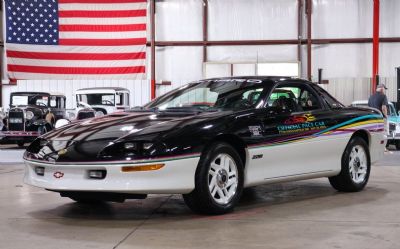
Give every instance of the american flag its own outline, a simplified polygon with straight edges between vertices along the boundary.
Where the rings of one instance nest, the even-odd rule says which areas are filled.
[[[8,76],[11,79],[143,79],[145,75],[146,41],[146,20],[147,0],[5,0],[6,35],[5,40]]]

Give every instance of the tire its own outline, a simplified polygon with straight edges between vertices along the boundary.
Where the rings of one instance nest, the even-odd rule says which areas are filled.
[[[202,154],[195,175],[195,188],[191,193],[183,195],[184,200],[188,207],[195,212],[203,214],[209,214],[213,215],[224,214],[232,211],[240,199],[243,190],[244,174],[244,168],[243,163],[238,153],[233,147],[226,143],[219,142],[212,145]]]
[[[395,144],[396,150],[400,150],[400,140],[396,140]]]
[[[18,147],[22,148],[23,146],[24,148],[25,142],[24,141],[21,141],[17,142]]]
[[[366,186],[369,179],[370,172],[371,168],[370,155],[367,143],[366,144],[365,140],[359,137],[353,137],[348,144],[342,156],[341,165],[341,171],[339,175],[329,178],[330,183],[332,187],[339,191],[346,192],[354,192],[361,191]]]

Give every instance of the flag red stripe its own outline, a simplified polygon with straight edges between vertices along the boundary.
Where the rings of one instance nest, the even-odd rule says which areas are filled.
[[[146,15],[146,9],[139,9],[137,10],[128,10],[106,11],[76,11],[78,10],[70,11],[59,11],[59,17],[62,18],[86,18],[84,17],[91,18],[99,18],[120,17],[145,17]]]
[[[131,24],[129,25],[60,25],[59,28],[60,31],[71,32],[82,32],[80,31],[87,32],[113,32],[134,31],[145,31],[146,29],[146,24]]]
[[[129,39],[60,39],[59,41],[59,45],[80,46],[114,46],[135,45],[145,45],[147,41],[146,38],[133,38]]]
[[[98,68],[76,67],[53,67],[31,66],[16,65],[8,64],[8,71],[15,72],[35,73],[54,74],[128,74],[141,73],[145,73],[145,66],[127,67],[116,67],[104,68],[96,67]]]
[[[37,52],[26,52],[7,50],[7,57],[18,58],[32,59],[53,60],[126,60],[145,59],[146,57],[146,52],[128,53],[106,53],[102,54],[86,53],[59,53]]]
[[[148,1],[146,0],[59,0],[58,2],[62,4],[67,3],[91,3],[108,4],[127,3],[145,3]]]

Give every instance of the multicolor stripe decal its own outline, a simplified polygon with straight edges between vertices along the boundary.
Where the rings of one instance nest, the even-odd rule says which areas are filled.
[[[334,136],[356,132],[360,127],[371,132],[380,132],[384,131],[384,126],[382,116],[378,115],[366,115],[364,116],[358,117],[341,123],[328,128],[319,130],[315,130],[294,134],[291,136],[287,136],[284,138],[278,138],[265,143],[254,144],[248,147],[253,148],[257,148],[273,146],[283,145],[291,143],[303,141],[318,137],[325,136]]]

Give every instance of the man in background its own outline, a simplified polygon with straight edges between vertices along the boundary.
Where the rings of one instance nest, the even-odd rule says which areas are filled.
[[[386,94],[385,96],[385,91],[387,88],[385,84],[378,84],[375,93],[371,95],[368,101],[368,106],[371,107],[375,108],[381,111],[383,115],[384,119],[384,125],[386,134],[390,133],[389,132],[387,117],[388,113],[388,102]],[[386,148],[385,151],[387,151]]]
[[[388,102],[387,97],[385,94],[385,90],[388,88],[384,85],[386,84],[379,84],[378,86],[377,84],[376,92],[372,95],[370,97],[368,101],[368,106],[371,107],[375,108],[381,111],[385,119],[387,118],[388,110],[387,111]]]

